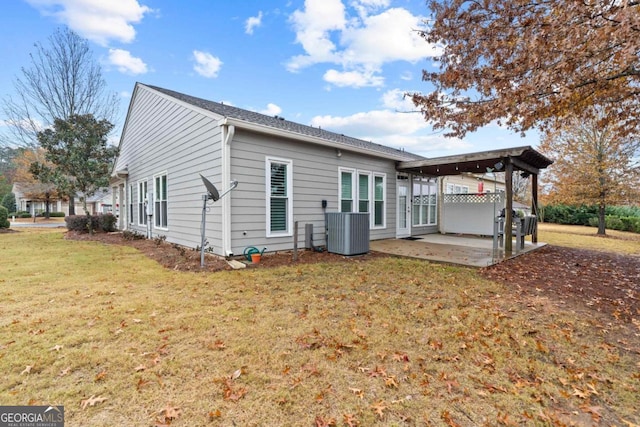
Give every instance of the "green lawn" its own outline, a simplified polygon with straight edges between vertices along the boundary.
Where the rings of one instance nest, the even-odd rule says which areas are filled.
[[[366,262],[305,265],[274,269],[254,269],[207,274],[175,272],[165,269],[128,247],[64,240],[62,231],[48,230],[0,234],[2,265],[0,281],[0,401],[3,405],[64,404],[68,426],[293,426],[402,426],[639,425],[638,397],[640,393],[640,324],[618,324],[598,313],[565,311],[545,297],[525,297],[500,284],[482,279],[476,270],[407,259],[381,258]],[[606,240],[585,235],[591,246]]]

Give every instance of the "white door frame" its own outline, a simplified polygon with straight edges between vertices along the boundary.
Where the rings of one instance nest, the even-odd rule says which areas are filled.
[[[411,236],[411,181],[409,176],[398,174],[396,180],[396,195],[397,193],[396,208],[397,217],[396,226],[396,238],[403,238]]]

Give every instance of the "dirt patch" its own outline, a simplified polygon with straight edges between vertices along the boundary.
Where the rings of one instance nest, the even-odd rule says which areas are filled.
[[[606,252],[551,246],[547,246],[540,249],[493,266],[481,269],[481,274],[490,279],[502,282],[525,294],[552,297],[556,303],[574,306],[578,305],[611,315],[625,322],[630,322],[640,318],[640,257],[622,255]]]
[[[107,244],[127,245],[137,249],[148,257],[156,261],[166,268],[178,271],[203,271],[212,272],[226,270],[232,270],[225,259],[209,254],[205,254],[205,268],[200,268],[201,260],[199,251],[156,239],[138,239],[130,240],[124,238],[122,232],[88,234],[68,231],[64,237],[71,240],[97,241]],[[366,255],[350,256],[344,256],[326,252],[318,252],[299,249],[296,261],[293,257],[293,251],[286,251],[271,253],[264,253],[259,264],[253,264],[246,261],[244,257],[235,257],[238,261],[245,262],[251,268],[268,268],[301,264],[327,262],[360,262],[388,255],[372,252]]]

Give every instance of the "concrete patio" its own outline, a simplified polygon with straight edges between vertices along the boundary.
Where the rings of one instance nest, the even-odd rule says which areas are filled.
[[[514,238],[513,243],[514,252],[509,256],[505,257],[504,248],[493,249],[493,239],[489,238],[466,235],[444,234],[430,234],[426,235],[416,236],[407,239],[395,239],[375,240],[370,242],[370,250],[395,255],[474,267],[486,267],[540,248],[547,244],[539,242],[534,244],[529,241],[525,241],[524,249],[516,251],[517,246]]]

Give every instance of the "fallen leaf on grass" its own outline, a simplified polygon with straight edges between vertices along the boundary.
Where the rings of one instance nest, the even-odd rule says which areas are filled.
[[[220,418],[221,416],[221,411],[218,409],[214,411],[210,411],[208,414],[209,420],[212,421],[217,418]]]
[[[234,380],[240,377],[242,373],[242,369],[238,369],[230,376],[231,380]]]
[[[346,426],[351,427],[356,427],[360,424],[359,423],[353,414],[344,414],[343,417],[343,421]]]
[[[160,415],[163,415],[165,424],[166,423],[176,419],[182,414],[182,410],[178,407],[174,407],[169,404],[167,404],[164,408],[159,411]]]
[[[94,406],[98,403],[101,403],[107,400],[107,398],[101,396],[97,397],[93,395],[87,399],[85,399],[81,400],[81,408],[84,410],[88,406]]]
[[[146,370],[146,366],[143,364],[141,364],[134,368],[135,372],[138,372]]]
[[[374,412],[380,419],[384,418],[384,412],[387,408],[386,404],[384,401],[380,401],[375,404],[370,406],[372,407],[371,408]]]
[[[67,367],[67,368],[61,370],[59,374],[60,377],[68,375],[70,373],[71,367]]]
[[[599,406],[595,406],[585,405],[580,407],[585,413],[589,413],[591,416],[594,422],[598,423],[600,420],[602,416],[600,412],[603,408]]]
[[[336,426],[336,420],[333,418],[325,418],[321,416],[317,415],[315,419],[315,426],[318,427],[329,427]]]
[[[31,365],[27,365],[23,371],[22,370],[21,375],[26,374],[28,374],[32,371],[30,370],[34,367]]]
[[[349,388],[349,391],[356,395],[361,399],[363,399],[364,395],[364,393],[361,389],[355,388]]]
[[[51,348],[50,347],[50,351],[59,351],[64,348],[63,347],[62,345],[57,345]]]
[[[103,380],[106,376],[108,371],[104,370],[100,372],[96,375],[96,376],[94,380],[96,382]]]
[[[385,385],[390,388],[398,388],[398,383],[395,376],[393,375],[385,378]]]
[[[454,420],[449,412],[445,410],[445,411],[442,412],[441,417],[444,422],[450,427],[462,427]]]

